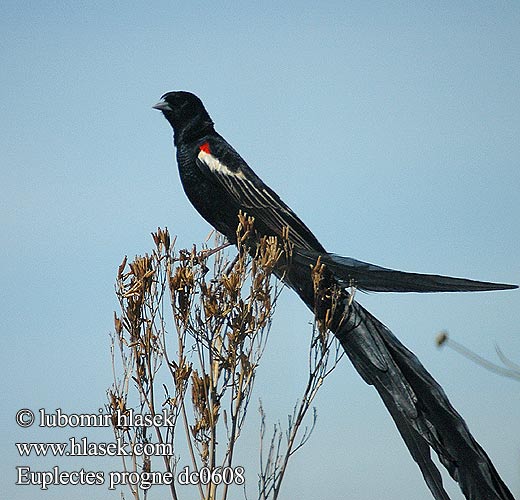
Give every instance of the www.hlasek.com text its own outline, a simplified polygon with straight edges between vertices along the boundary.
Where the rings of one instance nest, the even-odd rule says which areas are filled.
[[[67,442],[43,443],[15,443],[19,456],[26,456],[80,456],[98,457],[109,456],[174,456],[174,448],[173,443],[138,443],[140,442],[131,443],[125,442],[120,436],[113,442],[91,442],[85,437],[81,438],[71,437]]]

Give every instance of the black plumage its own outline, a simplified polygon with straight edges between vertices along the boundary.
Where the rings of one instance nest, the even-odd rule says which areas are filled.
[[[255,218],[256,236],[272,235],[281,236],[284,228],[289,227],[289,239],[294,245],[292,258],[276,274],[295,290],[309,308],[317,315],[331,306],[330,293],[317,298],[311,276],[311,267],[319,259],[326,266],[322,287],[339,291],[339,303],[330,327],[363,379],[375,387],[391,415],[413,458],[417,462],[434,497],[438,500],[450,499],[443,487],[440,473],[431,459],[430,450],[434,450],[442,463],[457,482],[468,500],[514,500],[485,452],[471,435],[464,421],[451,405],[443,390],[412,353],[379,321],[350,296],[348,288],[352,286],[362,290],[396,292],[476,291],[512,289],[514,285],[484,282],[443,276],[401,272],[328,253],[298,216],[258,177],[242,158],[215,130],[211,119],[199,98],[187,91],[166,93],[155,107],[162,112],[173,128],[180,177],[186,194],[199,213],[214,227],[231,241],[235,242],[239,210]]]

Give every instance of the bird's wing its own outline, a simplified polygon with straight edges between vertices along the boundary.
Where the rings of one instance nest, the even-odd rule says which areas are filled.
[[[211,145],[207,142],[200,146],[196,162],[199,169],[212,179],[217,181],[248,215],[255,217],[256,224],[264,227],[269,233],[281,236],[285,227],[289,227],[289,240],[294,243],[293,260],[310,265],[315,265],[318,256],[340,284],[346,287],[353,286],[361,290],[380,292],[451,292],[517,289],[516,285],[494,283],[437,275],[405,272],[382,267],[347,257],[327,253],[309,229],[275,192],[264,183],[228,143]]]
[[[238,204],[243,211],[254,217],[257,224],[262,224],[270,233],[281,236],[287,226],[289,230],[289,240],[297,247],[320,252],[325,251],[314,235],[292,210],[280,199],[278,195],[261,180],[240,156],[226,143],[225,151],[215,146],[210,148],[209,143],[205,143],[200,146],[196,161],[198,168],[204,173],[217,181]]]
[[[344,257],[328,253],[321,256],[321,261],[331,272],[341,285],[348,287],[352,286],[364,291],[387,292],[458,292],[504,290],[518,288],[518,285],[478,281],[468,279],[429,274],[412,273],[390,269],[361,261],[348,257]],[[317,257],[315,253],[299,249],[292,259],[301,260],[309,265],[315,264]]]

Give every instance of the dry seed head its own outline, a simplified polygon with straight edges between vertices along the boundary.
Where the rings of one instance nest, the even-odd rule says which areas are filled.
[[[138,279],[144,279],[148,277],[153,274],[153,271],[151,263],[152,259],[149,255],[145,254],[145,256],[137,256],[134,261],[129,264],[131,273]]]
[[[204,414],[206,410],[208,398],[209,376],[205,373],[201,378],[199,375],[197,370],[192,370],[192,402],[194,406],[199,412],[200,414]]]
[[[219,302],[215,296],[216,295],[205,295],[203,303],[204,309],[204,313],[206,320],[208,320],[214,317],[219,315]]]
[[[118,275],[117,275],[119,280],[122,280],[123,278],[124,269],[125,269],[127,262],[127,256],[125,256],[121,264],[119,265],[118,270]]]
[[[250,235],[253,229],[254,221],[254,217],[247,216],[246,214],[240,211],[238,215],[239,222],[236,234],[237,234],[237,243],[239,247],[245,243]]]
[[[278,238],[274,236],[270,236],[262,238],[256,252],[255,261],[257,261],[259,266],[270,273],[274,267],[278,262],[284,252],[278,241]],[[253,274],[256,270],[256,267],[253,267]]]
[[[251,363],[248,357],[248,356],[243,353],[240,356],[240,362],[243,373],[247,375],[252,372],[253,365]]]
[[[178,290],[189,289],[193,288],[195,281],[193,271],[190,267],[182,266],[176,268],[175,273],[170,280],[170,284],[173,290]]]
[[[230,274],[231,275],[226,275],[222,276],[221,281],[224,286],[226,290],[232,297],[236,298],[237,294],[240,292],[242,284],[242,275],[237,271]]]
[[[176,389],[180,392],[188,381],[192,371],[192,364],[187,362],[185,357],[182,357],[178,366],[174,370],[174,378]]]
[[[117,315],[114,311],[114,324],[115,330],[118,336],[120,336],[123,328],[122,323],[120,317],[119,319]]]
[[[435,340],[436,342],[437,347],[441,347],[448,339],[448,332],[446,331],[442,331],[437,335]]]
[[[158,251],[160,252],[164,249],[167,252],[170,248],[170,236],[167,228],[164,229],[158,228],[156,233],[152,233],[152,236]]]

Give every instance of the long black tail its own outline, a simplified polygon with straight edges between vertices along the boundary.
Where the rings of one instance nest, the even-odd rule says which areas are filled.
[[[473,437],[463,419],[452,406],[440,385],[436,382],[411,351],[401,344],[388,328],[350,297],[341,278],[336,277],[336,270],[326,269],[317,297],[315,283],[311,275],[311,266],[317,262],[310,263],[300,255],[293,254],[291,264],[278,273],[281,279],[298,293],[302,299],[318,318],[323,317],[325,309],[332,309],[329,290],[333,288],[340,291],[341,297],[336,302],[332,329],[353,364],[365,381],[375,387],[392,417],[412,456],[419,466],[426,482],[436,500],[450,500],[442,484],[441,474],[431,458],[431,449],[436,452],[442,464],[459,485],[467,500],[514,500],[486,453]]]
[[[376,388],[393,419],[410,452],[417,463],[435,499],[440,500],[450,500],[443,487],[440,473],[431,459],[430,448],[436,452],[441,462],[459,485],[467,500],[515,500],[504,483],[486,453],[473,437],[464,421],[450,403],[442,388],[427,371],[412,352],[399,342],[390,330],[354,300],[350,305],[346,319],[335,333],[348,356],[365,381]]]
[[[383,292],[465,292],[505,290],[518,288],[517,285],[490,282],[486,282],[448,276],[407,272],[386,268],[347,257],[327,253],[320,256],[321,262],[326,265],[338,283],[346,287],[353,286],[360,290]],[[299,249],[293,256],[293,261],[300,265],[314,265],[319,254],[318,252]]]

